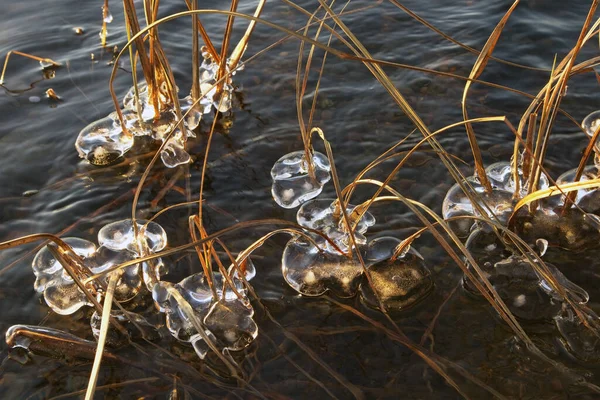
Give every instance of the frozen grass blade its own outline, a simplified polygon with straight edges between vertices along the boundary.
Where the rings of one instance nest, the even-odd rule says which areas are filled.
[[[35,60],[41,63],[46,63],[51,65],[54,67],[58,67],[62,65],[62,64],[48,58],[43,58],[33,55],[15,50],[11,50],[6,55],[2,73],[0,76],[0,85],[3,85],[5,81],[4,82],[5,75],[10,57],[13,54],[21,56],[27,58]]]

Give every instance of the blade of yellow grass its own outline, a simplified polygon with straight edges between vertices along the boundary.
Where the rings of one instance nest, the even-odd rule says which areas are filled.
[[[474,65],[469,76],[470,79],[476,79],[481,75],[500,37],[502,31],[512,13],[521,0],[515,0],[515,1],[494,29],[483,48]],[[477,142],[476,136],[471,124],[467,123],[465,127],[474,158],[476,174],[480,182],[485,189],[487,193],[491,193],[492,189],[491,184],[486,174],[480,149]],[[465,121],[469,119],[467,111],[467,97],[471,82],[467,81],[463,92],[462,101],[462,107],[463,117]]]
[[[112,308],[112,304],[115,287],[119,277],[119,273],[113,273],[110,277],[108,287],[105,296],[102,313],[99,338],[95,356],[85,396],[85,400],[92,400],[94,395],[103,354],[106,338],[109,326],[110,313]]]
[[[251,20],[246,30],[243,37],[238,43],[234,49],[231,54],[230,61],[230,69],[234,70],[237,66],[247,48],[248,43],[256,24],[256,20]],[[266,3],[266,0],[259,0],[259,2],[253,16],[259,18]]]

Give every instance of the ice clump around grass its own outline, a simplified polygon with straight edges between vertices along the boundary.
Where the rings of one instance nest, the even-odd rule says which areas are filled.
[[[284,208],[294,208],[307,201],[314,198],[320,194],[324,186],[330,179],[330,172],[331,166],[326,156],[318,152],[313,152],[311,161],[313,168],[313,177],[309,173],[309,168],[308,163],[305,157],[305,151],[301,150],[287,154],[276,161],[271,170],[272,184],[272,196],[276,203]]]
[[[316,199],[304,203],[299,209],[297,213],[297,221],[299,225],[320,231],[332,241],[341,251],[346,252],[352,245],[352,241],[345,220],[340,210],[335,210],[340,204],[334,199]],[[372,214],[367,211],[357,220],[360,210],[353,205],[348,204],[346,208],[346,213],[354,231],[354,238],[357,245],[364,245],[368,241],[364,235],[369,227],[375,224],[375,219]],[[325,242],[325,249],[330,252],[339,253],[329,242]]]
[[[543,238],[537,241],[539,256],[531,254],[529,258],[521,254],[513,254],[491,229],[483,228],[473,230],[465,245],[485,276],[508,307],[511,312],[520,319],[532,321],[542,320],[551,320],[557,316],[560,311],[565,300],[559,292],[555,290],[546,274],[550,273],[553,277],[564,290],[569,299],[580,304],[585,304],[589,298],[587,292],[567,279],[555,266],[545,262],[546,272],[542,273],[544,269],[539,259],[546,251],[548,244]],[[463,279],[463,285],[467,291],[476,295],[481,295],[474,283],[466,275]],[[479,278],[473,266],[467,263],[467,267],[475,276],[482,286],[484,281]]]
[[[109,270],[113,267],[151,253],[162,250],[166,245],[166,235],[163,229],[158,224],[150,223],[147,230],[142,230],[142,225],[138,225],[144,240],[135,240],[132,225],[129,220],[115,222],[107,225],[100,230],[98,235],[99,247],[87,240],[76,238],[64,238],[63,242],[80,258],[83,265],[77,268],[83,269],[76,273],[85,275],[96,274]],[[54,257],[47,247],[43,247],[35,256],[32,265],[36,280],[34,287],[37,292],[42,293],[47,304],[57,313],[63,315],[70,315],[85,305],[90,305],[89,300],[64,268]],[[144,284],[151,286],[153,282],[144,282],[145,278],[153,280],[159,279],[161,260],[157,260],[143,263],[144,272],[141,271],[140,264],[135,264],[118,271],[119,277],[115,287],[114,297],[119,302],[127,302],[133,299],[139,292]],[[108,275],[101,279],[107,285]]]
[[[325,248],[325,240],[319,236],[314,236],[314,244],[303,238],[294,238],[287,243],[282,256],[282,274],[287,283],[296,291],[306,296],[320,296],[330,291],[337,296],[343,298],[353,297],[357,292],[364,270],[362,265],[354,253],[350,256],[336,252],[321,250]],[[358,246],[366,265],[382,260],[388,256],[388,252],[382,251],[380,241],[374,240],[368,245]]]
[[[500,223],[505,224],[513,211],[516,202],[514,194],[516,187],[513,177],[511,164],[507,162],[498,162],[485,169],[492,187],[492,193],[486,193],[484,187],[476,176],[467,177],[463,185],[472,188],[478,204],[488,217],[496,216]],[[480,216],[480,213],[457,182],[449,190],[444,199],[442,207],[442,214],[445,219],[468,216]],[[467,237],[474,223],[474,219],[460,218],[448,222],[459,237]],[[524,178],[523,173],[520,168],[518,172],[520,192],[516,198],[523,198],[527,193],[528,181]],[[544,189],[550,186],[547,178],[542,172],[537,189]]]
[[[371,282],[364,275],[360,287],[361,298],[370,307],[379,308],[379,301],[388,311],[401,311],[411,307],[426,297],[432,290],[434,285],[432,276],[421,255],[408,244],[394,260],[392,256],[403,242],[393,237],[380,237],[372,240],[369,244],[364,261],[368,264],[368,269]]]
[[[234,277],[232,279],[236,288],[237,294],[228,286],[224,286],[224,278],[218,273],[213,274],[214,293],[204,272],[200,272],[187,277],[177,284],[162,281],[153,288],[153,298],[160,311],[166,314],[167,327],[173,336],[180,341],[191,343],[200,358],[204,358],[209,347],[203,336],[207,337],[221,350],[226,349],[234,351],[241,350],[251,343],[257,337],[258,329],[253,319],[253,310],[246,296],[246,290],[240,280]],[[191,307],[193,315],[189,315],[178,299],[171,293],[174,289]],[[193,321],[194,318],[204,326],[204,335],[201,335]]]
[[[76,141],[76,147],[80,157],[88,160],[91,164],[100,166],[112,164],[133,147],[134,139],[132,135],[124,133],[120,121],[109,116],[93,122],[92,122],[81,131]]]

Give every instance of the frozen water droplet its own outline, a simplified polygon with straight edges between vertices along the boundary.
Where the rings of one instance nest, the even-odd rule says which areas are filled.
[[[308,174],[308,165],[305,159],[305,151],[297,151],[288,154],[280,158],[274,165],[271,171],[271,175],[273,180],[272,191],[273,198],[278,205],[285,208],[294,208],[306,201],[318,196],[321,192],[323,187],[330,179],[330,165],[326,156],[315,151],[312,156],[312,163],[314,167],[314,178]]]
[[[383,260],[390,259],[393,255],[398,245],[400,245],[401,241],[394,237],[380,237],[369,241],[367,249],[365,253],[364,260],[367,265],[371,265],[378,262]]]
[[[107,23],[111,23],[113,20],[113,16],[110,11],[108,7],[103,5],[101,8],[102,8],[103,16],[103,22]]]
[[[469,236],[466,247],[482,269],[482,271],[499,295],[506,303],[513,314],[522,320],[549,320],[554,318],[559,311],[564,301],[560,294],[554,290],[542,274],[537,272],[541,265],[534,268],[526,257],[522,255],[512,255],[510,251],[505,250],[503,244],[494,232],[489,229],[477,229]],[[582,304],[586,302],[588,297],[587,292],[568,280],[556,267],[549,263],[545,263],[546,267],[560,286],[564,288],[568,296],[574,301]],[[465,276],[463,282],[465,289],[472,293],[480,295],[472,282]],[[493,251],[485,250],[491,242],[497,244],[497,248]],[[473,267],[467,263],[468,268],[477,276]]]
[[[180,130],[177,130],[169,140],[161,152],[161,158],[165,166],[169,168],[173,168],[177,166],[189,163],[191,160],[190,155],[186,152],[185,147],[185,141],[182,134]]]
[[[330,290],[339,297],[352,297],[356,293],[363,270],[361,263],[354,258],[351,259],[338,253],[320,252],[314,245],[298,239],[292,239],[287,244],[282,256],[282,272],[285,280],[293,289],[306,296],[319,296]],[[317,239],[317,243],[323,244],[323,239]]]
[[[254,311],[251,305],[247,304],[236,298],[231,300],[221,300],[213,304],[210,309],[204,320],[205,325],[214,335],[225,349],[232,351],[238,351],[243,349],[253,342],[258,334],[258,327],[253,319]]]
[[[582,122],[582,127],[588,137],[592,138],[595,132],[600,126],[600,109],[599,111],[595,111],[586,116]]]
[[[134,140],[133,136],[123,132],[120,122],[110,117],[106,117],[92,123],[87,126],[80,132],[75,144],[80,157],[88,160],[91,164],[98,165],[108,165],[113,163],[133,146]]]
[[[137,242],[134,234],[133,223],[129,218],[124,220],[116,221],[108,224],[101,228],[98,233],[98,243],[103,246],[115,251],[125,250],[126,249],[141,256],[142,252],[140,246],[147,249],[150,253],[154,253],[164,249],[167,243],[166,233],[160,225],[154,222],[149,222],[144,230],[144,225],[148,222],[145,220],[136,220],[139,240],[145,240],[145,242]]]
[[[384,307],[388,310],[400,311],[409,308],[427,296],[433,288],[433,280],[430,272],[426,266],[421,255],[414,248],[410,248],[404,255],[393,260],[385,259],[368,267],[372,287],[365,275],[360,287],[361,298],[371,307],[379,308],[379,302],[373,288],[375,290]]]
[[[543,257],[545,254],[548,248],[549,243],[548,242],[546,239],[537,239],[536,241],[536,245],[538,249],[539,255],[541,257]]]
[[[475,192],[471,191],[477,203],[489,217],[496,216],[501,223],[505,224],[513,211],[514,203],[514,194],[516,187],[511,164],[507,162],[497,162],[486,168],[486,174],[489,178],[492,189],[491,193],[487,194],[476,176],[466,178],[465,187],[471,186]],[[458,183],[451,187],[447,193],[442,206],[442,213],[445,220],[453,217],[478,216],[480,212],[473,205]],[[448,222],[459,237],[467,237],[474,223],[472,219],[462,218]],[[519,185],[519,198],[526,196],[528,189],[528,181],[524,179],[522,171],[519,167],[518,173]],[[546,175],[541,173],[537,188],[541,190],[549,187],[549,182]]]
[[[190,132],[198,127],[200,123],[203,113],[200,103],[193,105],[194,103],[191,96],[188,96],[180,100],[181,110],[183,115],[188,114],[185,118],[185,122],[186,126]]]
[[[246,281],[249,281],[256,276],[256,269],[250,257],[248,257],[239,264],[240,270],[244,272]],[[238,271],[232,263],[228,270],[229,274],[233,276],[235,279],[239,279]],[[230,273],[233,271],[233,274]]]

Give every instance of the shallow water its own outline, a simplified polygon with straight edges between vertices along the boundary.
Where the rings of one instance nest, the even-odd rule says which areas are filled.
[[[102,1],[59,0],[46,2],[0,0],[0,57],[12,49],[51,58],[63,64],[53,79],[44,79],[37,62],[12,56],[0,100],[0,242],[39,231],[94,240],[101,225],[130,216],[133,191],[155,147],[138,148],[122,165],[101,169],[80,160],[73,146],[78,133],[86,125],[114,110],[108,89],[112,52],[99,46]],[[259,273],[252,283],[263,304],[255,303],[259,340],[240,356],[254,388],[268,398],[352,397],[353,392],[374,398],[456,398],[461,396],[411,351],[363,319],[358,318],[326,298],[300,298],[282,279],[280,259],[287,237],[276,237],[261,248],[253,259]],[[295,219],[296,210],[281,210],[271,198],[270,168],[282,155],[302,148],[295,108],[295,75],[299,42],[291,39],[246,65],[234,80],[238,88],[233,112],[219,125],[210,150],[205,191],[205,224],[211,233],[240,221],[267,218]],[[433,293],[419,306],[392,317],[407,336],[417,343],[443,305],[425,347],[460,366],[506,397],[555,398],[591,396],[590,392],[525,351],[487,303],[457,288],[463,273],[426,234],[414,243],[433,273],[436,285]],[[362,64],[329,56],[322,82],[315,122],[331,141],[340,180],[345,185],[370,161],[413,130],[410,122]],[[373,57],[468,76],[476,56],[439,37],[388,2],[343,18]],[[493,56],[538,68],[551,69],[555,54],[560,59],[574,46],[589,6],[587,1],[534,0],[521,3],[509,21]],[[0,252],[0,333],[15,324],[45,325],[68,330],[86,339],[93,338],[84,311],[68,318],[53,315],[33,288],[31,245]],[[8,358],[8,348],[0,341],[0,398],[44,398],[85,389],[91,363],[38,357],[25,367]],[[411,0],[403,4],[455,39],[480,50],[511,1],[438,0],[426,2]],[[394,83],[432,130],[462,120],[460,102],[465,81],[397,68],[384,67]],[[454,183],[435,155],[427,149],[415,155],[390,184],[401,192],[440,213],[443,195]],[[204,395],[220,398],[231,392],[245,398],[256,396],[246,388],[237,390],[232,382],[215,383],[190,349],[167,340],[158,343],[202,372],[197,377],[150,345],[142,344],[146,355],[131,347],[114,351],[137,362],[146,357],[179,365],[180,386],[194,398]],[[474,84],[468,101],[470,117],[506,115],[515,127],[529,100],[517,94]],[[567,119],[558,117],[549,148],[546,167],[553,178],[576,166],[586,138]],[[182,93],[190,88],[189,19],[185,18],[164,25],[160,37]],[[402,239],[421,225],[414,215],[401,205],[385,204],[371,208],[378,222],[367,232],[369,237],[392,235]],[[548,79],[549,72],[526,70],[491,61],[481,79],[535,94]],[[148,217],[163,207],[187,200],[184,195],[173,189],[157,202],[152,202],[176,171],[156,166],[139,200],[138,218]],[[598,85],[592,73],[573,78],[562,106],[578,121],[598,107]],[[512,152],[511,132],[500,122],[475,126],[486,163],[506,161]],[[547,326],[530,327],[542,349],[593,384],[600,384],[597,367],[572,361],[552,339]],[[584,263],[566,261],[562,273],[590,292],[592,309],[599,311],[595,257],[587,257]],[[164,399],[174,384],[163,377],[103,390],[108,398],[154,395]],[[159,218],[172,246],[187,242],[187,216],[196,209],[181,208]],[[98,385],[116,384],[155,376],[152,372],[128,365],[106,363]],[[192,141],[189,189],[196,197],[209,123],[203,122],[197,139]],[[305,18],[284,3],[269,2],[263,18],[299,30]],[[472,163],[464,130],[456,128],[438,137],[445,150]],[[254,54],[284,35],[266,26],[257,26],[246,56]],[[226,236],[226,243],[237,252],[268,231],[267,227],[249,229]],[[108,48],[125,44],[122,13],[116,1],[111,7],[115,20],[109,25]],[[170,259],[171,272],[165,279],[176,282],[200,267],[186,257]],[[478,398],[490,395],[452,369],[448,371],[468,396]],[[115,80],[116,94],[122,97],[132,84],[126,62]],[[202,19],[210,33],[220,34],[226,18],[207,14]],[[385,318],[361,304],[357,298],[343,301],[385,325]],[[184,2],[161,3],[161,15],[184,10]],[[598,54],[592,42],[582,50],[581,60]],[[382,179],[394,166],[387,162],[373,176]],[[64,99],[57,103],[44,96],[51,87]],[[421,137],[414,133],[400,149],[410,149]],[[322,199],[336,195],[330,182],[321,195]],[[206,8],[224,7],[215,0],[201,3]],[[372,192],[358,190],[356,204]],[[252,7],[242,1],[240,12],[252,12]],[[316,2],[298,2],[312,12]],[[171,379],[176,368],[162,368]],[[350,10],[372,3],[351,3]],[[76,26],[84,27],[84,35],[73,33]],[[246,28],[238,20],[237,35]],[[177,186],[186,188],[185,179],[178,179]],[[343,44],[334,40],[333,46],[343,50]]]

